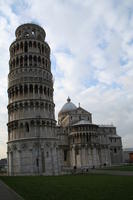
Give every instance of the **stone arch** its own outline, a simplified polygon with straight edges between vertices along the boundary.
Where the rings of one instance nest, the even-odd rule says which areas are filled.
[[[44,58],[42,58],[42,63],[44,67]]]
[[[44,93],[43,92],[43,89],[42,84],[39,89],[40,94]]]
[[[37,107],[39,107],[39,102],[37,100],[35,103],[36,108]]]
[[[36,122],[37,126],[40,126],[40,120],[37,120]]]
[[[18,95],[18,87],[16,85],[15,90],[15,95]]]
[[[39,52],[41,55],[41,46],[39,42],[38,45]]]
[[[25,124],[25,128],[26,132],[29,132],[30,129],[29,124],[27,121]]]
[[[47,70],[48,63],[47,58],[45,61],[46,67]]]
[[[23,105],[20,101],[19,105],[20,109],[23,109]]]
[[[33,47],[36,48],[36,41],[33,42]]]
[[[19,59],[17,55],[16,62],[16,66],[20,65],[19,64]]]
[[[29,89],[30,93],[33,93],[33,86],[34,85],[30,84]]]
[[[47,54],[47,47],[45,45],[45,54]]]
[[[42,43],[42,53],[44,53],[44,45]]]
[[[27,108],[28,108],[28,102],[24,102],[24,107]]]
[[[35,125],[35,121],[33,120],[31,120],[30,123],[31,126],[34,126]]]
[[[21,55],[20,60],[20,66],[23,66],[23,57]]]
[[[29,48],[32,48],[32,41],[29,41]]]
[[[13,52],[14,54],[12,55],[15,55],[15,45],[13,48]]]
[[[38,63],[40,66],[41,62],[41,57],[39,55],[38,59]]]
[[[27,55],[25,55],[24,58],[24,65],[28,66],[27,65],[27,58],[28,60]]]
[[[44,93],[46,96],[46,87],[44,87]]]
[[[17,43],[16,48],[18,52],[19,50],[19,43]]]
[[[45,121],[42,120],[42,125],[45,126]]]
[[[35,93],[38,93],[38,85],[35,85]]]
[[[37,65],[37,58],[38,57],[34,56],[34,64]]]
[[[16,54],[16,45],[14,45],[14,54]]]
[[[35,104],[31,101],[30,103],[30,107],[33,107],[34,105]]]
[[[48,107],[48,104],[46,102],[45,104],[45,108],[47,111]]]
[[[21,42],[20,44],[20,48],[23,52],[23,42]]]
[[[14,108],[14,110],[17,110],[18,109],[18,105],[19,104],[15,103]]]
[[[28,45],[27,41],[25,41],[24,46],[24,52],[27,53],[28,51]]]
[[[21,85],[19,85],[19,90],[20,94],[23,94],[23,86]]]
[[[13,68],[15,68],[15,59],[13,59]]]
[[[32,63],[32,55],[30,55],[29,58],[29,64],[31,67]]]
[[[27,94],[28,92],[28,87],[26,83],[24,86],[24,94]]]
[[[51,104],[49,104],[49,111],[51,111]]]
[[[41,109],[42,108],[44,108],[44,103],[42,101],[40,104]]]
[[[49,87],[47,90],[47,94],[49,97]]]
[[[19,127],[22,128],[23,128],[23,123],[21,122]]]

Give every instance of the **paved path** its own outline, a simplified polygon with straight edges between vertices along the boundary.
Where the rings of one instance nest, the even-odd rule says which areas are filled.
[[[89,173],[94,174],[101,174],[114,175],[128,176],[133,176],[133,171],[121,171],[107,170],[98,170],[92,169],[94,170],[89,170]]]
[[[0,200],[25,200],[22,198],[10,188],[4,183],[0,180]]]

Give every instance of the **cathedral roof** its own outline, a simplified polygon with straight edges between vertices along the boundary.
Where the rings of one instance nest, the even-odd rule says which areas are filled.
[[[89,124],[94,125],[95,125],[97,124],[92,124],[92,123],[86,120],[80,120],[80,121],[74,124],[73,125],[73,126],[84,125],[91,125]]]
[[[72,111],[77,109],[76,105],[72,103],[70,98],[68,96],[67,103],[64,104],[59,113],[59,114],[62,113]]]
[[[80,121],[74,124],[73,125],[73,126],[80,125],[85,125],[92,124],[88,121],[84,120],[80,120]]]

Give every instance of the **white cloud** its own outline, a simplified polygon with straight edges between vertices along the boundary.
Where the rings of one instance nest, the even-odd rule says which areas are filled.
[[[25,0],[21,1],[9,0],[5,1],[1,0],[0,5],[0,64],[1,72],[0,76],[1,80],[0,103],[2,105],[2,111],[0,117],[6,124],[7,112],[6,108],[7,100],[6,91],[7,83],[6,79],[8,71],[8,62],[9,58],[8,49],[10,44],[14,39],[14,32],[16,27],[21,23],[32,22],[38,23],[44,27],[47,35],[46,39],[51,47],[52,53],[52,58],[55,62],[53,69],[55,80],[55,94],[56,114],[65,102],[68,95],[71,97],[73,102],[77,104],[81,101],[81,105],[91,112],[92,112],[94,121],[98,123],[113,123],[117,126],[118,134],[123,136],[123,144],[127,147],[132,145],[131,140],[133,141],[132,133],[133,127],[132,123],[133,115],[133,108],[132,104],[133,100],[133,67],[132,69],[133,61],[133,45],[131,41],[133,40],[133,0],[119,1],[111,0],[103,0],[99,1],[93,0],[77,0],[69,1],[53,0],[45,1]],[[2,123],[1,133],[6,135],[6,125],[4,125],[2,120]],[[6,137],[2,136],[3,145]]]

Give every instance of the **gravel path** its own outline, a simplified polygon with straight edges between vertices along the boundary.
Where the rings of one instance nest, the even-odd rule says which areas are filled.
[[[4,183],[0,180],[0,200],[25,200],[21,197],[15,192]]]

